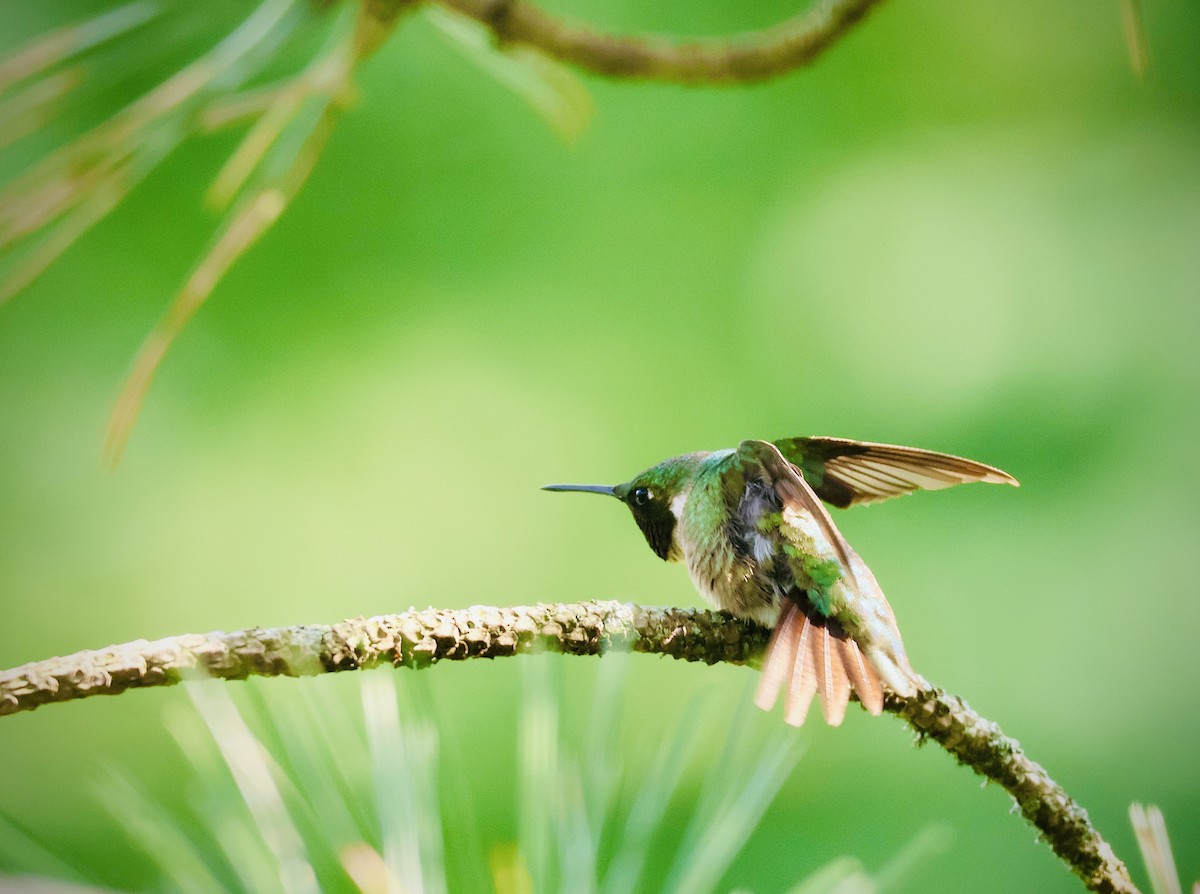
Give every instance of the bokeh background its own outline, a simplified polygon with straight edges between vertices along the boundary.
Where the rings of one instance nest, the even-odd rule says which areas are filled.
[[[215,223],[199,198],[239,134],[192,141],[37,283],[0,310],[0,667],[145,636],[335,620],[419,607],[617,597],[652,604],[698,604],[684,571],[657,562],[619,505],[537,491],[547,481],[617,482],[673,453],[733,446],[742,438],[826,434],[923,446],[973,456],[1016,474],[1022,489],[964,487],[837,515],[843,531],[876,572],[896,610],[914,666],[1014,734],[1085,807],[1140,879],[1145,879],[1125,811],[1134,799],[1162,805],[1185,883],[1200,877],[1200,660],[1194,555],[1200,526],[1196,449],[1200,392],[1200,8],[1183,0],[1143,3],[1152,61],[1144,81],[1131,74],[1117,2],[888,3],[812,68],[760,86],[694,89],[584,77],[596,111],[578,144],[566,146],[520,99],[467,62],[417,16],[359,71],[360,99],[339,124],[313,177],[275,229],[237,265],[168,356],[120,467],[110,472],[100,454],[105,420],[134,351],[209,240]],[[843,728],[805,727],[806,755],[727,878],[727,888],[779,892],[838,854],[878,867],[930,823],[951,828],[950,848],[917,867],[911,891],[1079,891],[1079,886],[995,790],[933,748],[916,749],[901,723],[852,711]],[[0,720],[0,806],[45,837],[103,862],[112,885],[142,884],[146,869],[89,794],[99,766],[118,764],[167,801],[187,770],[161,720],[182,693],[164,689],[55,707]],[[426,681],[443,710],[442,737],[464,743],[482,778],[509,792],[520,669],[506,662],[435,669]],[[695,694],[733,711],[751,672],[635,657],[623,724],[648,740]],[[562,2],[553,6],[609,28],[701,35],[757,27],[788,14],[789,4]],[[500,796],[476,812],[484,841],[512,838],[512,820]],[[566,691],[589,692],[594,668],[563,658]],[[694,731],[716,749],[725,738],[719,710]],[[23,7],[23,34],[50,21]],[[77,3],[62,18],[103,8]]]

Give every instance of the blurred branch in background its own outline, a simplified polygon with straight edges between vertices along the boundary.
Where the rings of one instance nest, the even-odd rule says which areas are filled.
[[[625,649],[708,663],[757,664],[770,630],[719,612],[644,607],[611,601],[509,607],[478,606],[456,610],[432,609],[318,625],[181,636],[151,642],[140,641],[38,662],[0,673],[0,715],[31,710],[42,704],[178,682],[187,674],[200,673],[224,679],[243,679],[249,676],[306,676],[338,671],[373,668],[385,663],[398,667],[423,668],[444,660],[499,657],[545,650],[580,655],[599,655],[611,649]],[[1123,863],[1089,822],[1086,812],[994,723],[978,715],[958,697],[933,687],[910,698],[889,695],[885,708],[910,723],[922,740],[931,739],[977,773],[999,783],[1013,796],[1022,813],[1089,890],[1111,894],[1134,894],[1136,890]]]
[[[820,0],[804,13],[772,27],[744,35],[681,43],[659,36],[616,36],[559,20],[537,6],[517,0],[441,0],[446,6],[488,25],[501,43],[524,43],[554,57],[606,76],[640,78],[695,85],[748,83],[782,75],[811,63],[882,0]]]
[[[351,71],[359,56],[378,45],[378,23],[363,6],[360,16],[337,15],[329,40],[298,74],[246,96],[240,93],[316,13],[306,4],[292,0],[264,0],[214,47],[87,131],[49,152],[4,185],[0,195],[0,249],[17,255],[0,283],[0,301],[10,298],[43,272],[190,137],[234,120],[252,122],[248,134],[218,175],[209,194],[210,206],[230,208],[212,243],[168,311],[143,344],[113,413],[107,442],[111,457],[118,456],[148,387],[169,345],[237,258],[272,225],[309,175],[331,128],[334,115],[347,101]],[[31,80],[8,104],[28,108],[30,95],[45,92],[48,80],[62,75],[57,69],[103,35],[115,38],[119,25],[127,32],[152,18],[144,3],[135,3],[63,32],[55,32],[18,49],[9,59],[35,59],[39,64],[22,66],[0,84],[9,88]],[[16,122],[18,132],[33,134],[52,120],[42,105]],[[111,60],[72,80],[113,78]],[[73,83],[67,83],[50,99],[64,104]],[[148,7],[165,19],[163,7]]]
[[[188,139],[234,124],[248,125],[246,136],[217,174],[206,196],[208,206],[225,214],[210,244],[161,320],[142,344],[115,404],[105,449],[112,462],[118,460],[152,381],[169,347],[233,265],[278,220],[313,170],[339,113],[351,103],[354,69],[388,38],[403,12],[417,7],[411,0],[372,0],[335,4],[288,0],[266,0],[205,52],[137,99],[63,145],[47,149],[38,160],[0,186],[0,254],[9,255],[0,272],[0,304],[28,286]],[[617,37],[567,24],[528,4],[503,0],[445,0],[443,5],[467,18],[431,7],[433,22],[489,74],[520,95],[568,141],[578,138],[591,114],[591,101],[582,85],[552,58],[605,74],[698,84],[748,82],[783,73],[812,61],[880,0],[822,0],[799,17],[756,34],[677,45],[662,38]],[[82,83],[119,81],[118,65],[128,67],[137,54],[110,55],[99,65],[87,52],[157,22],[165,27],[183,14],[181,5],[137,0],[89,20],[45,33],[0,59],[0,148],[46,132],[55,121],[81,114],[69,101]],[[322,26],[330,33],[323,44],[303,62],[304,34]],[[297,72],[273,83],[258,83],[264,72],[288,62]]]
[[[64,145],[49,143],[41,158],[0,185],[0,270],[0,304],[27,287],[188,139],[231,125],[249,125],[246,136],[216,176],[206,196],[208,206],[225,214],[212,240],[168,310],[142,344],[115,404],[105,443],[110,461],[118,460],[156,372],[172,343],[236,261],[277,222],[313,170],[338,116],[352,101],[354,71],[389,37],[403,13],[420,7],[414,0],[357,0],[340,4],[305,0],[265,0],[210,48],[137,99]],[[647,79],[694,85],[744,84],[778,76],[812,63],[882,0],[819,0],[796,17],[756,32],[680,42],[663,36],[615,35],[567,22],[524,0],[441,0],[426,7],[435,25],[494,78],[523,97],[567,142],[579,138],[591,114],[591,102],[584,87],[557,60],[610,77]],[[183,2],[136,0],[87,21],[52,30],[0,57],[0,149],[49,130],[57,122],[86,118],[87,102],[69,102],[82,84],[120,81],[138,53],[110,53],[98,63],[88,53],[156,24],[168,28],[189,11]],[[1139,76],[1145,69],[1145,45],[1138,0],[1120,0],[1132,65]],[[313,54],[303,38],[315,28],[328,28],[328,38]],[[264,73],[278,67],[291,67],[297,72],[273,83],[257,83]]]

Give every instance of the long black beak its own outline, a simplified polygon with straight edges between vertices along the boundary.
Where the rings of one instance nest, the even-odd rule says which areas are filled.
[[[614,486],[604,485],[551,484],[545,486],[541,489],[548,491],[567,492],[585,492],[602,494],[612,496],[616,496],[615,490]]]

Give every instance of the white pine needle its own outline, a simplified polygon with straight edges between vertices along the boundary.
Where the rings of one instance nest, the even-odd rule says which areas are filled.
[[[196,709],[207,725],[265,843],[276,861],[280,887],[287,894],[319,894],[314,871],[309,863],[303,841],[292,822],[271,772],[265,752],[248,728],[224,688],[209,681],[187,681],[184,686]]]

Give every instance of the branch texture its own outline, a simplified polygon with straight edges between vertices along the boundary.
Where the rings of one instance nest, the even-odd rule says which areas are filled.
[[[121,692],[133,688],[176,684],[187,675],[206,674],[226,680],[252,676],[303,676],[388,665],[421,669],[442,661],[500,657],[538,651],[597,656],[610,649],[631,650],[708,663],[757,664],[766,645],[770,630],[723,613],[691,609],[653,608],[607,601],[508,607],[479,606],[455,610],[432,609],[318,625],[179,636],[153,641],[143,640],[28,664],[0,673],[0,715],[32,710],[42,704]],[[1091,890],[1105,894],[1138,894],[1124,865],[1090,823],[1085,811],[996,725],[975,713],[958,697],[932,687],[908,699],[890,694],[884,708],[908,722],[922,738],[935,741],[963,764],[1004,787],[1055,852]]]
[[[730,38],[714,38],[680,43],[658,36],[622,36],[607,34],[566,22],[523,0],[441,0],[443,5],[488,25],[501,43],[528,45],[556,58],[606,76],[649,79],[688,84],[722,84],[751,82],[777,76],[811,63],[882,0],[819,0],[806,12],[771,27]]]
[[[978,715],[960,698],[937,688],[930,688],[909,699],[889,694],[884,709],[906,720],[923,740],[932,739],[963,764],[985,777],[1002,785],[1013,797],[1025,818],[1037,829],[1053,850],[1084,883],[1089,890],[1109,894],[1136,894],[1136,889],[1124,864],[1091,824],[1086,813],[1041,766],[1027,757],[1017,741],[1005,735],[997,724]]]

